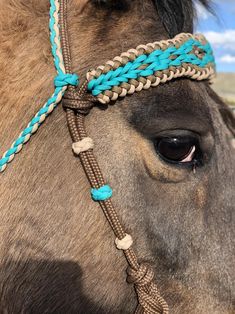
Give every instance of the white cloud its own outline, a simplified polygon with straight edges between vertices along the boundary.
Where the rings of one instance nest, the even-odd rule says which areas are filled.
[[[235,56],[228,54],[225,55],[220,58],[221,63],[222,62],[227,63],[234,63],[235,65]]]
[[[222,32],[209,31],[204,33],[209,42],[216,47],[220,47],[224,49],[228,49],[232,51],[235,51],[235,29],[229,29]]]
[[[205,20],[209,18],[211,14],[212,13],[209,13],[203,5],[198,2],[197,3],[196,1],[195,6],[197,13],[198,18],[201,19]]]
[[[222,3],[222,4],[227,2],[228,3],[234,3],[234,0],[215,0],[216,3]]]

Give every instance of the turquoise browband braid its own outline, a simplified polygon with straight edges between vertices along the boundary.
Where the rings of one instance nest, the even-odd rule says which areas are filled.
[[[96,69],[87,73],[88,89],[96,98],[100,103],[107,103],[120,97],[149,88],[182,76],[197,80],[211,79],[214,75],[215,71],[215,63],[211,47],[203,35],[181,34],[172,39],[138,46],[136,49],[131,49]],[[37,130],[62,99],[68,85],[72,85],[77,86],[79,83],[77,74],[66,74],[61,50],[61,46],[59,32],[59,12],[60,4],[59,0],[50,0],[50,20],[49,24],[52,53],[57,74],[54,80],[55,89],[53,94],[36,114],[7,151],[5,152],[0,160],[0,172],[4,171],[7,165],[23,147],[23,146]],[[97,192],[101,198],[102,191]],[[111,191],[106,191],[108,196]]]
[[[88,85],[88,90],[91,91],[94,96],[97,96],[104,91],[109,90],[114,86],[119,86],[122,82],[127,82],[132,79],[138,79],[141,77],[147,77],[153,75],[157,71],[161,71],[166,70],[172,67],[182,66],[183,63],[191,64],[196,65],[201,68],[205,68],[209,64],[214,63],[214,59],[211,47],[208,43],[204,45],[197,40],[191,38],[178,48],[172,46],[166,49],[167,50],[158,49],[149,54],[143,54],[137,57],[134,61],[130,61],[125,64],[125,66],[121,66],[114,70],[110,70],[107,74],[102,74],[97,78],[90,81]],[[197,47],[202,50],[205,54],[201,60],[196,55],[192,53],[194,47]]]
[[[199,34],[195,35],[189,34],[181,34],[170,40],[165,40],[144,46],[143,44],[135,49],[131,49],[126,53],[109,61],[103,66],[98,67],[97,70],[90,71],[87,75],[88,85],[88,89],[93,95],[97,97],[100,102],[107,103],[111,100],[116,100],[119,96],[123,97],[127,94],[131,94],[136,91],[140,91],[142,88],[147,89],[151,86],[157,86],[159,83],[167,81],[180,76],[185,76],[199,80],[212,78],[215,72],[215,60],[213,54],[212,48],[203,35]]]

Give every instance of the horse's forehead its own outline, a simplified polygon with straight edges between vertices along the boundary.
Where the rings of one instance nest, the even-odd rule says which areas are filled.
[[[75,0],[68,4],[69,29],[73,63],[77,66],[76,71],[81,75],[85,75],[86,71],[103,64],[131,48],[135,48],[139,45],[157,41],[163,39],[169,38],[161,22],[157,17],[156,9],[154,7],[151,0],[145,1],[150,5],[141,10],[137,10],[135,3],[139,6],[140,1],[133,1],[133,10],[124,11],[120,10],[107,10],[101,5],[95,5],[92,1],[82,0],[83,5],[80,4],[79,0]],[[78,10],[81,9],[81,14],[77,14],[76,3]]]
[[[82,11],[85,7],[90,1],[91,0],[74,0],[74,3],[78,11],[78,13],[81,12],[82,12]]]
[[[131,122],[141,131],[149,134],[153,132],[160,131],[168,128],[185,129],[190,129],[201,134],[209,133],[213,133],[213,125],[210,110],[210,102],[212,101],[207,93],[204,83],[200,83],[184,79],[177,79],[177,80],[164,84],[135,96],[135,101],[130,102],[128,109]]]

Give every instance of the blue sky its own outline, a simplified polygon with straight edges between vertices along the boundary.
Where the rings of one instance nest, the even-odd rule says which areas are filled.
[[[217,71],[222,72],[235,72],[235,0],[215,0],[212,6],[217,16],[216,17],[209,13],[200,5],[196,4],[198,11],[198,21],[196,24],[196,31],[199,32],[204,33],[205,35],[212,45],[214,49],[217,65]]]

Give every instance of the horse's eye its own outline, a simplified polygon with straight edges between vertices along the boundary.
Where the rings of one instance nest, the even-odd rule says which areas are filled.
[[[170,137],[166,136],[165,137],[157,138],[154,142],[155,148],[157,152],[162,159],[167,162],[174,163],[189,165],[190,164],[200,163],[202,160],[202,154],[200,148],[199,142],[197,138],[192,136],[174,136]]]

